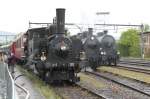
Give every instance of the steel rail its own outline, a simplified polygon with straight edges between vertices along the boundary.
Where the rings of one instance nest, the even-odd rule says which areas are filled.
[[[118,64],[115,68],[127,70],[137,72],[148,74],[150,75],[150,70],[146,69],[138,68],[139,67],[134,67],[124,66],[119,64],[119,66]]]
[[[149,66],[150,68],[150,62],[146,61],[141,61],[143,60],[138,61],[134,60],[135,61],[129,60],[122,60],[118,63],[123,64],[134,65],[143,66],[147,66],[148,67]]]
[[[86,71],[86,73],[92,74],[96,76],[101,77],[107,80],[109,80],[113,82],[126,87],[140,93],[145,95],[149,97],[150,97],[150,94],[143,92],[145,91],[139,90],[137,88],[130,86],[129,86],[126,84],[120,82],[110,77],[106,76],[103,75],[97,72],[94,72]]]
[[[99,97],[103,99],[110,99],[108,98],[107,97],[103,95],[93,91],[88,89],[89,88],[84,87],[78,83],[74,84],[77,86],[78,86],[84,90],[88,91],[89,93],[94,94],[94,95]]]

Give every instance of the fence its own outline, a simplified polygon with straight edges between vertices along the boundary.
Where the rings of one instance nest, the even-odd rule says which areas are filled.
[[[15,94],[14,81],[8,69],[8,68],[7,64],[1,62],[0,65],[0,79],[4,80],[5,82],[6,80],[6,99],[16,99]]]

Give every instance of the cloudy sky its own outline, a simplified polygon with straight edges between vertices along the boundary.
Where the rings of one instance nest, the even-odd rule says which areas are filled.
[[[150,13],[149,9],[150,9],[149,3],[150,1],[148,0],[0,0],[0,30],[3,31],[15,32],[16,33],[23,32],[27,30],[29,25],[28,24],[29,21],[34,22],[52,22],[52,19],[55,15],[55,9],[58,8],[66,8],[66,22],[70,22],[77,23],[86,24],[103,23],[103,19],[104,20],[108,23],[113,23],[134,24],[138,24],[145,23],[150,24]],[[104,17],[105,16],[96,16],[95,12],[104,12],[102,11],[106,11],[110,12],[110,14]]]

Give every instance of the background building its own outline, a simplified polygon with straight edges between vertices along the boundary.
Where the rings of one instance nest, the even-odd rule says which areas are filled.
[[[146,57],[150,57],[150,32],[144,32],[143,34],[144,48],[144,54]]]

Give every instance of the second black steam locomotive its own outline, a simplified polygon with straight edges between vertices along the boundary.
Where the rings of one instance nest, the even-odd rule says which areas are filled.
[[[83,49],[85,56],[86,61],[87,61],[85,65],[87,65],[85,67],[89,66],[94,70],[100,65],[100,61],[101,61],[99,56],[100,54],[100,50],[99,52],[100,45],[98,40],[96,36],[94,35],[93,34],[93,28],[89,28],[89,30],[85,32],[84,32],[82,37],[84,37],[82,39]]]

